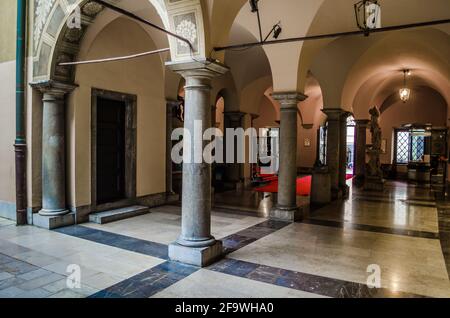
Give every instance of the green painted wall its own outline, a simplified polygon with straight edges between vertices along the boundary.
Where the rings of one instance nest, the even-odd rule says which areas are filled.
[[[16,22],[16,14],[17,0],[1,0],[0,11],[0,63],[7,61],[15,60]]]

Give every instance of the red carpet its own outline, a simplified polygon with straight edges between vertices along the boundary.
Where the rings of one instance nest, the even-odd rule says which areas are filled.
[[[305,176],[307,177],[298,178],[297,181],[297,195],[300,196],[308,196],[310,195],[311,187],[311,183],[312,177],[310,176]],[[265,186],[257,188],[255,188],[255,191],[260,192],[278,193],[278,178],[275,178],[275,179]]]
[[[305,177],[297,178],[297,196],[309,196],[311,191],[311,186],[312,176],[307,176]],[[259,192],[278,193],[278,180],[277,176],[271,175],[262,176],[265,181],[270,181],[270,183],[262,187],[255,188],[255,191]],[[353,175],[347,173],[347,180],[352,179]]]

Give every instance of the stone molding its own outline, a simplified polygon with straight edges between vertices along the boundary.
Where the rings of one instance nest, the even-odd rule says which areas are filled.
[[[214,78],[214,77],[223,75],[229,71],[229,69],[226,65],[204,59],[200,60],[185,62],[170,62],[166,63],[166,67],[172,71],[181,74],[184,78],[191,77],[196,77],[210,79]]]
[[[40,91],[41,93],[46,94],[59,96],[63,96],[68,93],[72,92],[74,89],[78,87],[77,85],[50,80],[46,81],[34,82],[30,83],[30,86]]]
[[[359,120],[355,120],[356,125],[357,129],[359,127],[364,127],[368,128],[370,121],[369,119],[361,119]]]
[[[281,106],[281,110],[297,109],[297,106],[299,102],[306,100],[308,96],[302,93],[298,92],[275,92],[273,93],[272,94],[272,98],[280,103]]]
[[[329,120],[340,120],[343,118],[347,119],[346,118],[351,115],[351,113],[343,109],[339,108],[324,108],[326,109],[322,109],[322,112],[326,114],[328,118],[326,119]]]

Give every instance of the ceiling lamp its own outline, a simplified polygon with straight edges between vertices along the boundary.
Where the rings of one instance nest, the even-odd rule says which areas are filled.
[[[370,30],[373,29],[381,28],[381,6],[379,5],[377,0],[362,0],[354,5],[356,20],[357,25],[360,30],[365,31],[365,35],[367,36],[370,34]]]
[[[401,88],[399,92],[400,96],[400,99],[405,103],[409,100],[411,95],[411,91],[407,86],[407,82],[406,77],[411,74],[410,70],[403,70],[404,76],[404,83],[403,88]]]

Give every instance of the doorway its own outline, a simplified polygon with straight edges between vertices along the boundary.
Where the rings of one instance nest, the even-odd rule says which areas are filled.
[[[97,203],[101,204],[118,201],[125,198],[125,110],[126,106],[125,102],[99,97],[97,100],[97,188]]]
[[[346,155],[346,173],[348,177],[354,175],[355,151],[355,143],[356,127],[356,123],[353,116],[349,116],[347,119],[347,132]]]
[[[92,174],[91,193],[94,210],[101,210],[125,206],[133,202],[136,198],[136,96],[94,89],[92,95]]]

